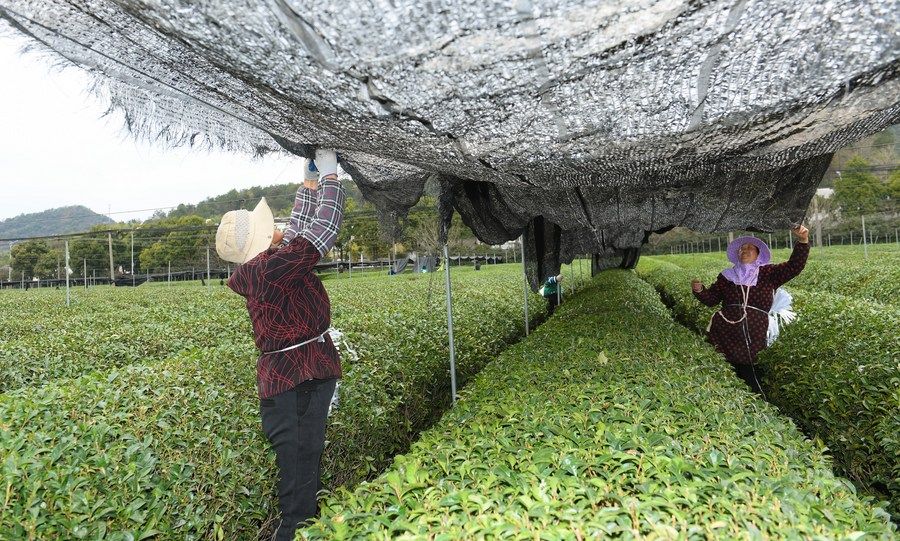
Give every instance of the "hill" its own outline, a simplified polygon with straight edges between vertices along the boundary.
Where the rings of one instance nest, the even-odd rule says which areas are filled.
[[[223,194],[208,198],[196,204],[182,204],[170,211],[165,217],[171,218],[192,215],[198,215],[204,218],[219,219],[225,212],[241,208],[252,208],[259,199],[264,196],[273,212],[277,216],[289,216],[291,211],[299,183],[287,183],[278,185],[262,186],[255,186],[240,190],[233,189]],[[362,198],[357,187],[348,177],[343,180],[347,193],[347,198],[356,200],[361,206]]]
[[[101,224],[114,223],[109,217],[95,212],[84,206],[79,205],[51,209],[40,212],[20,215],[15,217],[0,221],[0,238],[24,237],[54,235],[78,232],[87,230],[96,225]]]

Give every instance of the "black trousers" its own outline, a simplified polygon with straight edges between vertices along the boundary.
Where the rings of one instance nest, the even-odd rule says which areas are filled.
[[[315,516],[317,512],[317,492],[321,489],[320,462],[324,447],[326,418],[337,379],[324,380],[310,380],[302,383],[290,390],[267,399],[260,399],[260,410],[263,431],[274,449],[279,472],[278,491],[281,522],[274,538],[279,541],[293,540],[298,524]]]
[[[548,304],[548,317],[554,314],[556,308],[559,304],[559,296],[556,294],[546,297]]]
[[[740,377],[756,394],[763,394],[760,384],[763,374],[761,365],[739,364],[732,364],[733,367],[738,377]]]

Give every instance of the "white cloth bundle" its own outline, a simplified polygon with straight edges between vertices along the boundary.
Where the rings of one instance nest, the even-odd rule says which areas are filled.
[[[780,334],[780,325],[786,325],[792,322],[796,318],[796,314],[792,309],[792,296],[783,288],[778,288],[775,293],[772,305],[768,315],[769,321],[767,335],[767,346],[771,346]]]
[[[340,353],[343,359],[348,359],[352,367],[359,359],[359,354],[349,342],[343,332],[336,328],[332,327],[327,331],[330,336],[335,346]],[[339,404],[339,399],[340,379],[336,384],[335,390],[329,405],[328,415],[330,416],[334,410],[338,408]]]

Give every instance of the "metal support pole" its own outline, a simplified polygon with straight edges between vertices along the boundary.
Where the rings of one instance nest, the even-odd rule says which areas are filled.
[[[445,279],[446,301],[448,330],[450,357],[451,386],[452,398],[452,404],[455,405],[456,399],[456,387],[455,344],[453,330],[452,298],[451,291],[450,270],[448,250],[446,242],[443,249],[444,251],[444,256],[447,263],[445,266]]]
[[[87,267],[86,266],[86,259],[84,259],[84,268],[83,272],[84,284],[85,289],[89,288],[88,287]]]
[[[168,261],[167,280],[167,286],[170,286],[171,284],[171,263],[172,262]]]
[[[861,216],[862,226],[862,231],[864,251],[864,256],[867,260],[868,256],[868,244],[866,235],[865,218],[864,216]]]
[[[529,287],[526,270],[524,258],[524,249],[521,255],[523,255],[522,260],[523,277],[524,281],[523,283],[524,299],[524,306],[525,328],[526,336],[528,336],[530,332],[530,321],[529,323],[530,318],[528,302],[528,293]]]
[[[792,251],[793,248],[793,244],[792,235],[789,231],[788,236],[788,241],[789,247]]]
[[[207,288],[208,292],[211,291],[210,286],[211,277],[210,264],[210,248],[208,245],[207,250]]]
[[[132,230],[131,235],[131,265],[130,270],[132,278],[132,285],[135,285],[134,262],[134,235]]]
[[[65,242],[65,270],[64,268],[66,283],[66,307],[70,306],[70,286],[69,271],[70,267],[69,265],[70,261],[69,252],[69,244],[67,239]]]
[[[110,285],[114,285],[114,270],[113,251],[112,244],[111,233],[108,233],[108,245],[109,253],[110,275]]]

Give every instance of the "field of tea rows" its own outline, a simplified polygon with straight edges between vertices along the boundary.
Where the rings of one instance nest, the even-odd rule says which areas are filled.
[[[728,364],[694,334],[674,322],[653,288],[628,271],[610,271],[603,274],[527,339],[505,351],[470,383],[458,404],[378,478],[350,490],[340,489],[325,500],[320,520],[300,534],[305,539],[598,539],[602,538],[649,539],[893,539],[896,532],[883,509],[859,499],[848,482],[833,475],[822,448],[807,439],[773,407],[757,399],[730,376]]]
[[[520,265],[452,268],[458,373],[465,386],[456,408],[450,409],[443,275],[357,275],[326,280],[335,325],[346,337],[340,404],[330,419],[323,471],[325,486],[339,487],[324,500],[321,520],[300,535],[312,539],[423,537],[437,539],[517,538],[580,539],[613,536],[628,538],[895,538],[886,508],[832,473],[829,455],[855,457],[840,475],[896,483],[897,437],[900,411],[867,386],[892,386],[881,361],[867,372],[846,361],[879,349],[885,359],[896,358],[896,320],[875,321],[862,305],[880,304],[874,287],[864,300],[796,289],[803,316],[788,331],[831,310],[839,314],[843,332],[878,333],[881,338],[832,341],[829,352],[810,352],[830,367],[819,377],[795,359],[809,332],[782,335],[785,365],[782,400],[818,399],[817,390],[830,378],[843,378],[849,390],[828,401],[831,427],[820,436],[829,448],[805,438],[785,415],[747,391],[724,362],[700,337],[677,324],[653,288],[632,272],[611,271],[585,283],[577,265],[564,270],[569,285],[587,286],[524,341],[523,282]],[[59,291],[1,292],[0,305],[0,450],[5,500],[0,515],[0,539],[255,539],[276,516],[274,459],[260,430],[255,389],[255,352],[243,300],[219,286],[149,284],[140,288],[75,290],[73,308],[64,308]],[[642,259],[640,275],[654,284],[682,321],[700,321],[701,312],[677,296],[685,269],[662,257]],[[530,294],[533,324],[544,317],[544,301]],[[837,449],[826,439],[842,431],[849,444]],[[710,272],[709,260],[695,258],[693,272]],[[850,423],[849,414],[865,420],[868,433]],[[851,399],[854,392],[870,411],[860,412]],[[803,417],[778,404],[807,431]]]
[[[900,331],[900,307],[897,296],[900,285],[900,251],[872,251],[868,260],[863,259],[861,249],[813,249],[807,267],[801,275],[785,287],[792,292],[798,319],[786,328],[773,346],[759,354],[763,388],[769,400],[797,422],[807,434],[821,438],[834,458],[836,471],[854,481],[862,490],[890,500],[892,512],[900,517]],[[685,255],[642,258],[637,272],[659,291],[678,319],[700,334],[704,333],[713,310],[697,302],[690,291],[690,280],[695,276],[709,285],[723,267],[724,254],[698,256]],[[781,251],[774,256],[775,261],[787,259],[787,251]]]
[[[265,520],[273,516],[274,460],[260,431],[255,392],[255,351],[242,299],[222,287],[175,285],[129,289],[100,288],[75,291],[73,308],[60,307],[60,291],[36,290],[0,294],[3,333],[2,366],[4,393],[0,395],[0,464],[7,495],[0,519],[0,539],[75,537],[204,539],[217,532],[226,539],[252,539]],[[333,325],[343,332],[359,358],[345,354],[339,407],[330,419],[329,440],[323,466],[326,485],[354,484],[378,471],[423,428],[434,422],[450,401],[443,275],[358,276],[326,283],[333,307]],[[453,269],[457,369],[461,384],[524,332],[522,267],[508,265]],[[535,294],[530,297],[532,316],[542,318],[544,303]]]

